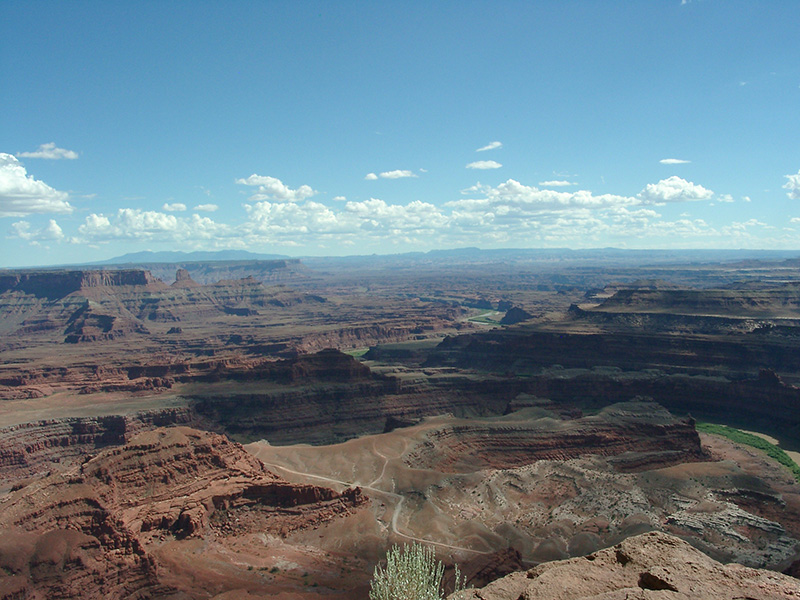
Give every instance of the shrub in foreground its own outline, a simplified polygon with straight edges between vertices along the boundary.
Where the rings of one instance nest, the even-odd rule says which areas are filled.
[[[442,583],[444,568],[443,564],[436,560],[433,549],[414,543],[410,545],[401,546],[395,545],[387,552],[386,567],[376,566],[369,595],[370,600],[443,600],[445,596]],[[455,566],[455,592],[465,588],[458,566]]]

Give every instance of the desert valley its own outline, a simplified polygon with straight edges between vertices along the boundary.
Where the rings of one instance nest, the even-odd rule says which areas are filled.
[[[797,597],[800,587],[800,469],[789,460],[800,446],[800,260],[787,253],[494,251],[467,250],[375,257],[147,263],[0,272],[0,598],[366,599],[373,572],[392,544],[425,543],[447,566],[460,565],[475,598],[561,598],[547,579],[582,578],[588,556],[604,585],[583,594],[612,593],[627,568],[643,599],[661,590],[683,593],[686,564],[704,564],[693,589],[696,597],[724,597],[732,589],[754,598]],[[772,441],[770,455],[728,434],[732,427]],[[672,580],[655,568],[672,568]]]

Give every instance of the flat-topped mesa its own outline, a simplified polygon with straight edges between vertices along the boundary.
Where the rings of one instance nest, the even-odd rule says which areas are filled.
[[[135,286],[143,286],[162,283],[159,279],[153,277],[149,271],[138,269],[96,270],[76,270],[30,271],[8,272],[0,275],[0,293],[11,291],[18,291],[38,297],[59,298],[82,289],[104,287]]]
[[[621,289],[608,298],[600,305],[592,310],[600,312],[623,313],[665,313],[683,315],[766,318],[800,318],[800,296],[797,284],[787,285],[764,289],[738,289]]]

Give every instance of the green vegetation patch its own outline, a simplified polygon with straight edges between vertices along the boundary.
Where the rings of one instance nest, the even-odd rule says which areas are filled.
[[[473,322],[496,325],[500,324],[499,322],[503,315],[501,312],[490,310],[469,318],[468,321]]]
[[[359,349],[345,350],[344,353],[349,355],[355,358],[360,358],[364,356],[369,350],[369,348],[361,348]]]
[[[696,423],[696,429],[701,432],[719,435],[729,439],[733,442],[753,447],[764,452],[770,457],[777,461],[791,470],[796,480],[800,483],[800,466],[796,463],[779,447],[758,436],[733,428],[722,425],[707,423]]]

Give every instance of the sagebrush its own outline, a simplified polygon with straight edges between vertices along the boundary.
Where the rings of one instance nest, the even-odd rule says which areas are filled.
[[[378,565],[375,569],[369,595],[370,600],[443,600],[446,595],[443,585],[444,565],[436,559],[433,549],[415,543],[403,546],[393,545],[387,553],[385,569]],[[457,564],[455,570],[455,592],[465,587]]]

